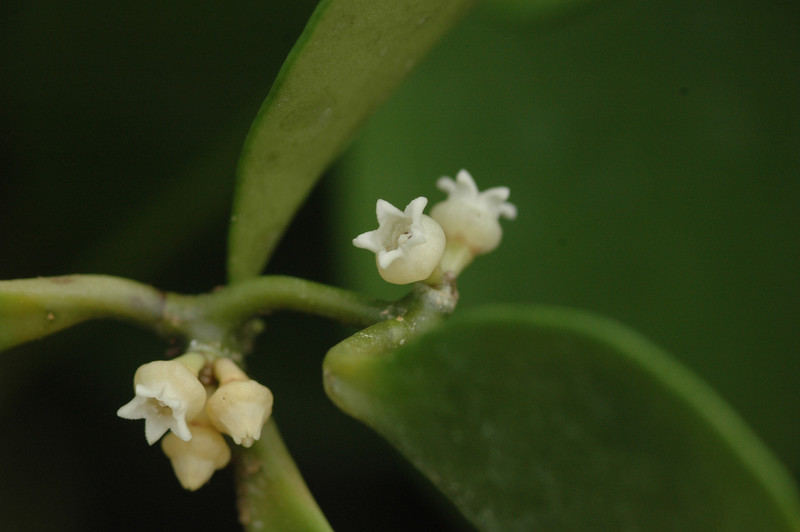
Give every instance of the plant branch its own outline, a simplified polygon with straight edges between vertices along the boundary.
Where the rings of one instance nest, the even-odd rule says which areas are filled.
[[[212,293],[203,295],[197,297],[197,304],[204,309],[206,316],[219,322],[242,323],[254,315],[268,313],[274,310],[293,310],[333,319],[342,323],[356,326],[365,327],[387,318],[391,313],[390,302],[365,297],[347,290],[288,276],[264,276],[226,287]]]
[[[261,438],[249,449],[241,448],[237,455],[236,466],[239,514],[241,523],[248,530],[300,530],[312,532],[332,530],[308,489],[299,471],[281,438],[274,420],[270,420],[263,428]]]
[[[101,275],[68,275],[66,276],[0,281],[0,350],[48,335],[85,321],[102,318],[116,319],[136,323],[153,329],[167,336],[176,332],[162,319],[165,300],[165,294],[150,286],[125,279]]]
[[[241,350],[247,339],[258,332],[248,327],[258,315],[277,310],[293,310],[330,318],[345,324],[364,327],[394,316],[399,310],[395,304],[361,296],[350,291],[292,277],[276,276],[262,277],[219,289],[208,294],[190,295],[162,292],[148,285],[123,278],[101,275],[68,275],[56,277],[0,281],[0,350],[51,334],[82,322],[97,319],[115,319],[134,323],[150,329],[163,336],[182,336],[222,348]]]

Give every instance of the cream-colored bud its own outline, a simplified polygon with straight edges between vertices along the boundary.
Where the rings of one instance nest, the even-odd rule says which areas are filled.
[[[249,378],[241,368],[228,358],[221,358],[214,361],[213,370],[220,387],[209,397],[206,407],[206,414],[213,425],[222,432],[231,436],[235,443],[249,447],[259,438],[264,424],[272,413],[273,397],[271,391],[266,387]]]
[[[134,378],[135,398],[120,408],[117,413],[120,417],[127,419],[145,419],[145,432],[147,441],[151,445],[169,430],[181,439],[188,440],[192,437],[187,424],[202,411],[206,400],[206,393],[193,368],[189,369],[183,362],[176,359],[168,361],[156,361],[140,366],[137,370]]]
[[[273,396],[270,390],[252,379],[246,380],[234,380],[220,385],[218,389],[209,397],[206,407],[206,412],[211,422],[218,430],[231,436],[235,443],[247,447],[252,446],[255,440],[260,438],[262,428],[271,415],[273,403]]]
[[[502,229],[497,218],[501,216],[513,220],[517,213],[515,206],[507,202],[510,190],[505,187],[496,187],[480,192],[470,174],[464,169],[457,174],[455,181],[447,177],[442,177],[437,184],[440,189],[448,193],[448,198],[434,206],[430,216],[441,225],[448,239],[448,244],[456,242],[467,249],[473,256],[490,252],[498,246],[502,238]]]
[[[173,434],[168,434],[162,441],[162,450],[170,460],[178,480],[185,489],[195,491],[208,482],[215,471],[224,467],[230,461],[231,451],[221,434],[215,429],[206,425],[193,425],[191,426],[192,438],[188,441],[183,441]]]

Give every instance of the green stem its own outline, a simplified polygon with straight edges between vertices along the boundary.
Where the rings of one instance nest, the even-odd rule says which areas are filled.
[[[164,312],[164,320],[187,337],[205,343],[222,351],[231,350],[243,353],[248,351],[252,341],[261,330],[261,321],[253,318],[278,310],[292,310],[325,317],[350,325],[365,327],[393,316],[398,310],[391,303],[361,296],[346,290],[287,276],[264,276],[221,288],[211,293],[194,296],[167,294]]]
[[[309,491],[299,471],[282,440],[274,421],[270,420],[263,428],[261,438],[254,446],[248,449],[242,448],[237,456],[236,467],[240,521],[247,530],[304,531],[328,531],[332,530],[319,507]]]
[[[385,319],[390,312],[388,302],[365,297],[347,290],[288,276],[264,276],[226,287],[215,292],[197,297],[197,304],[205,309],[206,316],[219,322],[242,323],[254,315],[267,313],[277,309],[298,311],[333,319],[342,323],[364,327]]]
[[[361,296],[349,291],[292,277],[277,276],[256,278],[206,294],[193,296],[162,292],[148,285],[122,278],[100,275],[69,275],[58,277],[0,281],[0,350],[50,334],[85,321],[104,318],[128,321],[151,329],[163,336],[182,336],[221,348],[225,346],[241,351],[249,336],[248,327],[258,315],[277,310],[293,310],[326,317],[346,324],[364,327],[394,316],[398,310],[390,303]]]
[[[99,275],[68,275],[68,276],[0,281],[0,350],[54,333],[84,321],[102,318],[117,319],[140,324],[167,335],[176,333],[162,318],[166,295],[152,287],[122,278]]]

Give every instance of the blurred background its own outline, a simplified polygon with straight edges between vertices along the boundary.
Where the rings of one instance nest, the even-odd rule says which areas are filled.
[[[466,167],[482,188],[506,184],[521,214],[506,227],[504,245],[472,265],[459,281],[462,307],[489,302],[533,302],[582,307],[610,316],[645,334],[698,373],[729,401],[795,475],[800,474],[800,330],[796,325],[800,301],[800,15],[797,5],[787,2],[578,0],[560,7],[554,1],[494,0],[478,7],[436,49],[367,124],[359,138],[311,194],[268,269],[394,298],[405,291],[382,283],[368,254],[349,245],[355,235],[374,228],[374,203],[379,196],[401,207],[418,195],[441,199],[434,180]],[[208,1],[81,3],[9,0],[0,6],[0,279],[71,273],[102,273],[126,276],[173,292],[202,292],[224,283],[225,242],[236,159],[249,124],[316,2],[240,2],[224,6]],[[126,324],[92,323],[0,354],[0,518],[9,530],[166,530],[178,526],[203,530],[237,530],[230,471],[220,472],[195,495],[181,490],[158,446],[147,447],[141,424],[117,419],[115,410],[130,399],[135,367],[164,355],[166,343]],[[321,391],[320,364],[326,350],[351,331],[314,318],[285,314],[271,318],[250,362],[251,373],[276,393],[275,417],[310,487],[336,530],[461,530],[465,527],[447,504],[381,440],[334,408]]]

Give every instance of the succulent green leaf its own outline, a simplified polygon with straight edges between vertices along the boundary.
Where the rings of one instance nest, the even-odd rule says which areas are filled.
[[[459,317],[394,351],[384,352],[360,348],[332,351],[325,362],[326,390],[339,407],[379,432],[436,484],[479,529],[503,531],[568,530],[739,530],[800,531],[797,491],[788,474],[733,410],[691,372],[637,334],[612,321],[579,311],[548,307],[528,306],[488,308]]]
[[[320,3],[285,63],[252,125],[240,157],[229,238],[228,273],[232,283],[254,276],[261,271],[299,205],[323,172],[351,139],[366,117],[387,97],[425,53],[460,17],[476,0],[326,0]]]

